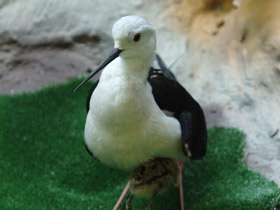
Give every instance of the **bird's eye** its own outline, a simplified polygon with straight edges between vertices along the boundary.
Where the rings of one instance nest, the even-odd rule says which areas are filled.
[[[141,37],[141,33],[136,33],[138,34],[135,34],[133,41],[136,42],[138,42],[139,41]]]

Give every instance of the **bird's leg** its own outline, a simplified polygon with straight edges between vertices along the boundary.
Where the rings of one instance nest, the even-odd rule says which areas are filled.
[[[126,202],[126,210],[132,210],[132,201],[134,197],[134,196],[132,193]]]
[[[184,166],[184,163],[182,161],[178,161],[177,166],[178,164],[179,172],[179,186],[180,198],[180,202],[181,210],[184,210],[184,204],[183,193],[183,189],[182,174]]]
[[[153,210],[153,203],[157,194],[158,193],[154,193],[150,202],[148,205],[147,210]]]
[[[130,181],[128,181],[128,182],[119,199],[115,205],[113,209],[113,210],[117,210],[120,206],[128,191],[130,186]]]

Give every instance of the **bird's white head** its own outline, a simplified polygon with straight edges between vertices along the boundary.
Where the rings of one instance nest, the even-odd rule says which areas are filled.
[[[122,50],[123,52],[119,55],[123,58],[133,58],[137,57],[138,59],[143,57],[148,58],[154,57],[156,48],[156,41],[155,30],[151,23],[143,18],[136,16],[125,16],[118,20],[114,25],[112,30],[112,34],[114,39],[114,47]]]
[[[155,30],[151,23],[143,18],[136,16],[125,16],[118,20],[114,25],[112,30],[112,34],[114,39],[114,49],[106,59],[74,90],[74,92],[77,90],[91,78],[115,59],[120,56],[120,57],[127,62],[122,62],[131,66],[136,65],[147,68],[147,72],[143,72],[144,77],[142,78],[146,79],[149,69],[153,61],[155,56],[156,44],[156,39]]]

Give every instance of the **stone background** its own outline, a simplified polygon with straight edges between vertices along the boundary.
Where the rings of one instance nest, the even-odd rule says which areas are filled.
[[[280,187],[280,30],[280,0],[174,0],[136,0],[132,1],[88,0],[0,0],[0,94],[14,94],[29,91],[35,91],[46,85],[64,82],[71,78],[90,72],[112,49],[111,27],[116,20],[122,16],[133,14],[145,17],[153,23],[157,30],[158,52],[169,66],[175,62],[172,68],[178,79],[184,86],[201,104],[205,110],[208,126],[225,126],[238,128],[247,134],[245,161],[250,168],[263,174],[268,178],[274,180]]]

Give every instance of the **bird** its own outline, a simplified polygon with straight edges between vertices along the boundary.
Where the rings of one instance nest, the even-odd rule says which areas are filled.
[[[157,194],[163,193],[167,190],[171,183],[176,187],[178,187],[180,182],[180,177],[178,168],[176,164],[173,160],[165,158],[156,158],[148,162],[142,164],[133,170],[129,180],[130,184],[130,190],[131,194],[126,203],[126,210],[132,210],[132,201],[134,196],[145,197],[150,197],[152,198],[148,205],[148,209],[153,209],[154,200]]]
[[[98,81],[94,83],[88,94],[86,106],[88,112],[85,125],[84,133],[85,145],[89,153],[108,166],[137,174],[137,168],[158,160],[178,162],[180,182],[180,191],[181,209],[184,209],[183,198],[182,178],[183,162],[189,159],[201,159],[206,155],[207,141],[207,128],[204,113],[200,105],[177,80],[173,73],[168,69],[161,58],[156,52],[156,30],[148,20],[138,16],[130,15],[121,18],[114,23],[112,30],[112,34],[114,41],[114,47],[112,51],[96,69],[90,73],[86,79],[76,87],[75,92],[100,71],[103,70]],[[132,182],[133,176],[126,186],[114,209],[118,209]],[[160,68],[155,68],[152,64],[156,58]]]

